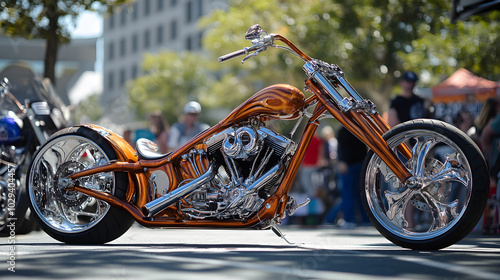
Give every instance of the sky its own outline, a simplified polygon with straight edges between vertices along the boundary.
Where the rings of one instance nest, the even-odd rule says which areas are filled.
[[[98,13],[85,11],[78,17],[77,22],[75,27],[70,25],[69,27],[71,31],[72,38],[83,38],[98,37],[102,35],[102,17]]]
[[[83,11],[78,17],[76,21],[76,27],[69,20],[67,24],[70,30],[72,39],[93,38],[100,37],[102,36],[103,24],[103,20],[101,15],[97,12]],[[102,73],[103,53],[102,39],[97,40],[97,54],[95,68],[96,72]]]
[[[97,40],[97,54],[95,68],[96,73],[87,72],[83,74],[81,79],[75,85],[68,94],[71,104],[77,104],[82,100],[97,92],[102,92],[102,39]],[[68,22],[68,27],[70,30],[72,39],[85,38],[94,38],[102,36],[102,31],[103,27],[102,18],[98,13],[85,11],[77,19],[76,26],[73,26],[71,22]]]

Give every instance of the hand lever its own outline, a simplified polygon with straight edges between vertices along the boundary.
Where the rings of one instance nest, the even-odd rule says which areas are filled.
[[[246,60],[258,55],[259,55],[262,50],[263,49],[260,49],[256,51],[255,52],[248,55],[241,61],[242,65]]]

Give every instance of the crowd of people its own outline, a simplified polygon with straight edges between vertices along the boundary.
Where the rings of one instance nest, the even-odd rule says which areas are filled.
[[[147,138],[154,141],[158,146],[159,152],[163,154],[167,153],[183,145],[196,135],[210,127],[206,124],[199,121],[199,115],[202,109],[200,104],[195,101],[190,101],[183,107],[183,113],[178,122],[175,123],[170,127],[160,111],[155,111],[149,115],[150,128],[146,130],[139,130],[135,131],[135,139],[142,138]],[[134,142],[131,130],[125,130],[123,134],[125,139],[134,147]]]

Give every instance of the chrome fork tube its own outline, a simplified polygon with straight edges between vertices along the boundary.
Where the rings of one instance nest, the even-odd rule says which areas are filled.
[[[343,76],[338,75],[336,77],[340,84],[348,94],[358,101],[364,101],[364,100],[361,96],[352,86]]]
[[[336,103],[339,106],[344,98],[343,97],[323,74],[319,72],[311,62],[307,62],[303,67],[304,70],[308,76],[312,78],[316,81],[324,88],[328,91],[330,95]]]
[[[343,96],[323,73],[311,62],[307,62],[303,67],[304,70],[309,77],[312,78],[322,86],[329,94],[332,98],[335,104],[339,106],[342,111],[346,111],[350,110],[353,106],[352,101],[348,100],[348,98]],[[337,81],[340,86],[357,102],[365,102],[365,100],[350,84],[344,77],[342,72],[336,72],[331,74]]]

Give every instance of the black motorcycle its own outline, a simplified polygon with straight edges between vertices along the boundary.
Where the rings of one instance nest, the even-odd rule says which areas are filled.
[[[29,201],[24,187],[26,171],[36,150],[52,133],[69,125],[67,109],[55,93],[49,81],[36,78],[31,69],[14,68],[16,75],[11,77],[11,84],[7,78],[0,79],[0,236],[11,236],[15,234],[25,234],[31,232],[36,227],[36,222],[29,208]]]

